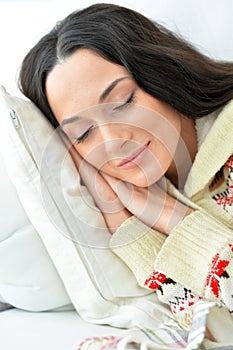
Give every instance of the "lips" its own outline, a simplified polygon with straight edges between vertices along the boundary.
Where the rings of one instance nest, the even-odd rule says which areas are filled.
[[[140,160],[142,154],[148,147],[150,143],[150,141],[148,141],[148,142],[137,150],[133,152],[130,156],[121,160],[117,165],[117,167],[124,168],[131,168],[133,166],[137,166],[137,161]]]

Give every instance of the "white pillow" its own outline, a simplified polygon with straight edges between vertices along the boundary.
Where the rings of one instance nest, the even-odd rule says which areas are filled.
[[[58,310],[66,308],[72,308],[71,301],[67,294],[62,281],[58,274],[54,265],[46,250],[42,240],[29,220],[17,194],[16,189],[9,178],[3,156],[9,155],[5,150],[11,147],[10,140],[5,144],[1,138],[5,128],[1,128],[0,165],[0,245],[0,301],[8,303],[15,307],[27,310],[33,311]],[[1,126],[4,122],[4,115],[0,114]],[[11,161],[14,162],[15,158],[14,155]]]
[[[65,286],[67,292],[74,306],[83,318],[93,322],[106,323],[122,327],[128,327],[135,324],[152,325],[160,324],[164,313],[170,317],[171,315],[166,306],[159,303],[155,294],[138,286],[133,275],[123,262],[108,249],[108,241],[111,236],[105,227],[104,221],[101,214],[95,206],[85,187],[80,185],[80,179],[70,156],[54,129],[32,102],[10,96],[2,86],[0,90],[0,104],[2,108],[0,122],[0,147],[9,176],[17,191],[21,203],[30,221],[46,248]]]

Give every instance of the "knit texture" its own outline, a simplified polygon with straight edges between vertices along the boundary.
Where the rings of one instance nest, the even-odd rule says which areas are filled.
[[[160,250],[166,238],[166,236],[157,231],[150,228],[144,224],[135,217],[131,217],[125,221],[111,239],[110,246],[114,253],[120,257],[129,267],[133,272],[140,286],[145,287],[145,281],[148,276],[153,270],[154,262],[155,258]]]

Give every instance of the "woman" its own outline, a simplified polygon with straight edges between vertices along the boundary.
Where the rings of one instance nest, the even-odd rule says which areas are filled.
[[[170,304],[173,312],[184,327],[188,328],[195,304],[202,300],[221,301],[233,312],[232,288],[233,272],[232,260],[233,226],[232,216],[233,212],[233,136],[232,132],[233,112],[233,64],[213,61],[198,52],[188,44],[164,28],[152,22],[136,12],[116,5],[98,4],[72,14],[63,20],[34,47],[24,59],[19,78],[21,91],[41,109],[53,125],[61,130],[65,143],[69,139],[72,145],[70,151],[84,181],[103,214],[107,226],[112,233],[111,248],[132,270],[141,286],[156,290],[161,300]]]

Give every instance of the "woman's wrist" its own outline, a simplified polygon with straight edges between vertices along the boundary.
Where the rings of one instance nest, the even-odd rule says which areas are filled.
[[[167,230],[166,234],[170,234],[171,232],[179,223],[183,221],[185,217],[191,214],[194,210],[192,208],[186,207],[185,209],[175,215],[173,215],[169,223],[168,222]]]
[[[104,214],[104,218],[109,231],[110,231],[110,233],[114,234],[119,227],[129,218],[133,215],[128,211],[125,209],[120,212],[116,213],[114,213]]]
[[[167,235],[169,235],[176,226],[181,222],[182,222],[185,217],[191,214],[191,213],[195,210],[191,208],[178,201],[173,198],[172,199],[167,205],[166,204],[163,213],[163,223],[162,221],[159,228],[156,224],[154,228]]]

